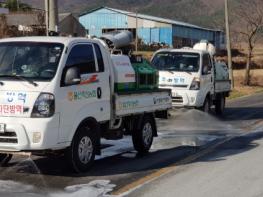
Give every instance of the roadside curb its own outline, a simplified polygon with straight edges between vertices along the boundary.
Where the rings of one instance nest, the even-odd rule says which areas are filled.
[[[263,90],[262,92],[256,92],[252,94],[242,96],[230,99],[227,99],[228,104],[230,101],[230,103],[240,99],[249,98],[247,97],[255,96],[259,94],[263,94]]]

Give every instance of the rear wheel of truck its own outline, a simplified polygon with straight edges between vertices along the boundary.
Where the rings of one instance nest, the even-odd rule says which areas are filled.
[[[12,158],[14,156],[11,154],[0,154],[0,166],[4,167],[5,166],[7,165]]]
[[[153,138],[155,130],[155,126],[153,118],[149,116],[145,116],[142,121],[138,128],[134,131],[132,136],[133,144],[135,149],[138,153],[143,154],[148,153],[149,149],[150,150],[153,140]]]
[[[71,168],[77,173],[84,172],[88,171],[92,165],[94,161],[95,157],[95,147],[96,141],[95,132],[97,131],[93,131],[88,125],[83,125],[78,128],[77,132],[74,137],[71,146],[67,151],[67,152],[66,156]]]
[[[217,115],[222,115],[225,109],[225,97],[223,95],[219,96],[216,100],[215,105],[215,111]]]

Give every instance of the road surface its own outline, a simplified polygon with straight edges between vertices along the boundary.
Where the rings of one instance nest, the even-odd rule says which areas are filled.
[[[263,181],[263,159],[262,155],[263,151],[263,129],[261,128],[255,133],[240,137],[235,138],[224,144],[216,148],[212,153],[201,158],[189,164],[183,166],[175,167],[172,172],[143,186],[137,190],[126,196],[133,197],[161,197],[171,196],[186,197],[231,197],[235,196],[242,197],[263,197],[263,189],[262,185]]]
[[[244,187],[248,190],[247,196],[255,196],[260,190],[259,186],[262,181],[259,174],[263,169],[259,155],[262,148],[261,133],[263,114],[263,93],[228,102],[225,116],[220,118],[194,110],[176,110],[171,113],[172,117],[168,120],[158,120],[159,137],[155,139],[151,153],[145,156],[139,156],[133,151],[130,137],[116,142],[104,141],[103,155],[98,158],[90,172],[83,174],[76,174],[70,173],[62,158],[31,157],[31,158],[18,156],[13,159],[9,166],[0,168],[0,196],[84,196],[102,196],[110,192],[114,195],[144,196],[162,194],[168,196],[188,196],[215,196],[213,191],[217,191],[220,196],[235,196],[237,190],[241,192]],[[251,190],[244,186],[252,182]],[[257,131],[257,134],[250,134]]]

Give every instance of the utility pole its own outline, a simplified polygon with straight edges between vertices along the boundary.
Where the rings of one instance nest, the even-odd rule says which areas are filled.
[[[231,87],[233,90],[234,86],[234,79],[233,75],[232,60],[231,46],[230,31],[229,22],[228,5],[228,0],[225,0],[225,17],[226,29],[227,45],[228,62],[229,72],[229,77],[231,81]]]
[[[46,35],[49,36],[49,0],[45,0],[45,16],[46,30]]]
[[[53,35],[57,35],[58,33],[58,1],[56,0],[49,0],[49,33]]]
[[[136,33],[135,44],[135,50],[137,54],[138,50],[138,14],[136,11],[136,31],[135,35]]]
[[[19,4],[19,0],[16,1],[17,7],[17,12],[18,12],[20,8]]]

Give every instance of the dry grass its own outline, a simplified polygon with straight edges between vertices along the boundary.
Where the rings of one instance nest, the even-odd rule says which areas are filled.
[[[257,67],[263,68],[263,45],[257,45],[254,50],[253,52],[253,56],[252,59],[253,63],[257,65]],[[239,65],[245,65],[246,63],[246,59],[247,61],[246,55],[247,51],[245,46],[243,44],[243,48],[238,50],[245,55],[241,56],[239,56],[233,57],[233,62],[237,64],[237,65],[241,64]],[[226,56],[225,59],[226,61]]]
[[[150,61],[154,53],[155,52],[149,51],[138,51],[137,55],[138,54],[143,55],[143,57]]]
[[[263,87],[253,86],[247,87],[249,86],[244,86],[242,87],[235,87],[235,89],[233,90],[228,98],[229,99],[233,99],[244,96],[252,95],[258,93],[263,92]]]
[[[259,92],[263,92],[263,69],[257,69],[251,71],[251,86],[244,86],[243,84],[245,72],[245,70],[234,70],[235,89],[232,92],[229,98],[231,99],[247,95],[251,95]]]
[[[251,70],[251,85],[254,86],[259,86],[263,87],[263,69],[254,69],[256,70]],[[235,82],[235,86],[240,87],[244,86],[243,85],[244,78],[245,74],[245,70],[234,70],[234,76]]]
[[[232,98],[236,98],[242,96],[254,94],[258,92],[262,92],[263,90],[263,69],[259,69],[251,70],[251,86],[244,86],[243,83],[245,74],[245,70],[241,70],[234,70],[234,76],[235,88],[232,92],[230,96],[230,100]],[[254,51],[252,61],[258,66],[262,68],[263,68],[263,46],[261,45],[257,45]],[[238,65],[245,65],[246,63],[246,56],[240,57],[242,56],[236,56],[238,57],[233,57],[233,62],[237,64]],[[245,55],[246,51],[246,46],[244,45],[240,51],[244,53]]]

